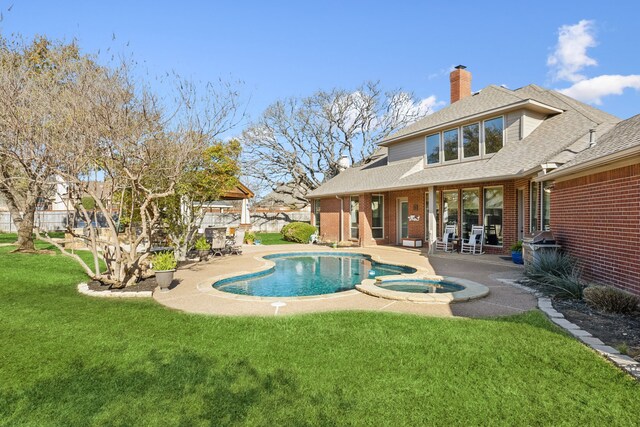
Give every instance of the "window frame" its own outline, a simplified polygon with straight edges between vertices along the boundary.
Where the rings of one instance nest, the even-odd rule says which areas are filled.
[[[458,162],[460,161],[460,127],[451,128],[446,130],[441,131],[440,146],[441,146],[440,150],[442,154],[441,157],[441,163],[446,164]],[[456,146],[456,157],[452,159],[446,160],[445,139],[445,134],[455,131],[457,137]]]
[[[320,226],[321,218],[320,214],[321,210],[321,199],[315,199],[314,204],[314,224],[318,232],[318,235],[320,235]]]
[[[460,126],[461,132],[461,140],[460,144],[461,156],[461,161],[466,161],[480,159],[482,156],[482,147],[483,143],[482,132],[482,127],[481,122],[475,122],[464,125]],[[464,133],[464,128],[467,127],[474,126],[475,124],[478,128],[478,154],[474,156],[465,156]]]
[[[491,247],[504,247],[504,217],[505,209],[504,205],[505,197],[504,185],[495,185],[491,186],[486,186],[482,187],[482,208],[483,224],[485,236],[484,235],[485,240],[484,245]],[[491,224],[487,224],[486,217],[486,200],[487,202],[486,191],[488,190],[495,189],[499,187],[502,191],[502,201],[500,230],[500,234],[503,240],[496,245],[487,243],[488,236],[487,229]]]
[[[359,195],[351,195],[349,199],[350,201],[350,208],[349,212],[350,216],[349,225],[349,240],[359,240],[359,215],[360,211],[359,204]],[[356,213],[358,214],[353,215],[354,198],[358,207]],[[354,229],[356,230],[355,235],[354,234]],[[355,222],[353,221],[355,216]]]
[[[482,126],[481,133],[482,131],[481,139],[481,143],[482,147],[481,154],[483,158],[490,157],[494,155],[500,151],[505,145],[505,118],[506,117],[503,115],[492,117],[482,120]],[[502,144],[500,148],[496,151],[491,153],[487,153],[486,148],[487,147],[486,140],[486,122],[491,121],[497,119],[501,119],[502,123]]]
[[[373,239],[378,240],[382,240],[385,238],[384,227],[385,229],[384,198],[384,194],[371,194],[371,201],[372,205],[371,210],[372,214],[371,227],[371,234]],[[373,227],[373,201],[374,197],[380,198],[379,207],[381,219],[381,227]],[[374,228],[376,230],[381,230],[381,237],[375,237],[373,232]]]

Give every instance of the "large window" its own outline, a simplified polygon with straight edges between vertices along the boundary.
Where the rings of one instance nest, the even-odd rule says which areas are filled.
[[[485,243],[489,245],[502,245],[503,211],[503,187],[488,187],[484,189],[484,216],[485,238]]]
[[[359,235],[359,196],[350,196],[350,235],[351,239],[358,239]]]
[[[538,216],[539,208],[538,198],[539,192],[539,187],[537,182],[531,182],[530,191],[530,231],[533,232],[538,230],[538,224],[539,214]]]
[[[482,154],[492,154],[497,152],[504,146],[504,120],[502,116],[483,121],[481,127],[480,123],[475,123],[466,125],[439,133],[434,134],[426,137],[426,161],[428,165],[437,164],[443,162],[450,162],[462,159],[471,159],[478,157]]]
[[[443,132],[443,143],[444,161],[457,160],[458,158],[459,135],[458,128],[454,129]]]
[[[501,117],[500,117],[484,121],[484,136],[485,154],[489,154],[494,153],[500,150],[503,146],[503,118]]]
[[[457,227],[458,221],[458,190],[451,191],[443,191],[443,230],[445,225],[453,225]]]
[[[548,182],[544,182],[542,189],[542,230],[550,230],[550,218],[551,196],[551,184]]]
[[[427,164],[436,164],[440,162],[440,134],[435,134],[433,135],[427,136],[426,140],[427,150]]]
[[[468,238],[471,231],[471,227],[479,224],[479,189],[466,189],[462,190],[462,234],[463,238]]]
[[[480,127],[478,123],[466,126],[463,126],[462,130],[463,136],[463,157],[468,158],[478,156],[480,153],[479,147],[480,145]]]
[[[315,199],[314,204],[314,211],[315,225],[318,231],[318,235],[320,235],[320,211],[321,211],[320,207],[321,203],[320,199]]]
[[[371,204],[372,216],[372,225],[371,223],[372,237],[375,239],[380,239],[384,238],[384,197],[381,195],[373,195]]]

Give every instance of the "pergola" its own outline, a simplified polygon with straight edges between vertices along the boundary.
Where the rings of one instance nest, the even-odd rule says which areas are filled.
[[[243,225],[250,225],[250,215],[248,205],[248,200],[254,197],[256,195],[249,189],[243,184],[239,182],[234,188],[224,193],[223,194],[220,199],[223,200],[242,200],[242,206],[240,224]]]

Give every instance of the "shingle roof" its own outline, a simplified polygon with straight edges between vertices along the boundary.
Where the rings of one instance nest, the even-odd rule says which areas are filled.
[[[589,144],[589,129],[596,128],[600,134],[605,133],[620,120],[616,117],[581,103],[557,92],[531,85],[513,91],[495,86],[490,86],[477,95],[466,98],[397,132],[391,138],[401,135],[406,135],[453,120],[527,99],[531,99],[565,111],[546,119],[530,134],[522,140],[508,143],[496,154],[486,159],[448,164],[424,168],[423,157],[417,157],[404,161],[388,163],[386,156],[370,164],[349,168],[308,194],[309,198],[335,195],[418,187],[424,186],[522,176],[530,173],[544,163],[552,161],[567,162]]]
[[[490,85],[478,93],[463,99],[447,107],[437,111],[421,119],[410,125],[400,129],[383,140],[382,143],[429,128],[463,117],[469,116],[524,100],[512,91],[494,85]]]
[[[596,145],[590,148],[587,148],[580,152],[572,159],[554,171],[555,173],[588,163],[600,158],[636,147],[640,147],[640,114],[620,122],[607,132],[596,138]],[[595,134],[600,135],[600,131]]]

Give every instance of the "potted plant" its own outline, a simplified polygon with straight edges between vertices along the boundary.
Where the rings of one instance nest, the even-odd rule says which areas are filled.
[[[211,247],[209,243],[207,241],[205,237],[199,237],[201,238],[197,239],[194,246],[201,260],[206,258],[209,253]]]
[[[175,271],[177,266],[177,262],[172,252],[159,252],[153,256],[152,267],[155,272],[156,280],[161,290],[167,290],[172,283]]]
[[[514,243],[511,247],[512,261],[517,264],[523,264],[522,247],[522,242],[520,239],[518,242]]]
[[[250,245],[252,245],[254,242],[256,237],[255,233],[251,232],[247,232],[245,235],[245,242]]]

